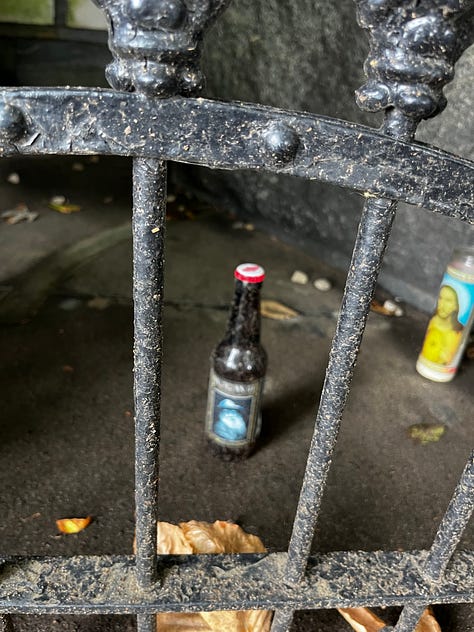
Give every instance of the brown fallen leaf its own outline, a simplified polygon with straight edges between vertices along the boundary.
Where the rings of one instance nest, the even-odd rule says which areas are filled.
[[[370,310],[376,313],[383,315],[389,316],[393,316],[393,312],[384,307],[384,305],[375,299],[371,301]]]
[[[268,318],[276,320],[290,320],[298,317],[299,313],[287,306],[277,301],[271,300],[261,300],[261,307],[260,311],[262,316]]]
[[[403,310],[398,304],[391,300],[386,300],[383,304],[374,298],[371,302],[370,309],[372,311],[379,314],[392,317],[394,316],[398,317],[403,315]]]
[[[158,522],[157,535],[157,553],[162,554],[234,553],[265,552],[265,548],[259,537],[244,532],[238,525],[224,521],[216,521],[212,524],[198,521],[191,521],[177,525],[163,522]],[[227,611],[192,613],[166,613],[157,615],[158,629],[162,632],[197,632],[201,630],[211,632],[268,632],[270,628],[272,615],[271,611],[258,610],[254,611]]]
[[[371,611],[366,608],[360,607],[358,608],[350,608],[338,609],[338,611],[356,632],[375,632],[385,627],[385,623],[380,619]]]
[[[346,608],[337,610],[346,620],[356,632],[376,632],[384,628],[386,624],[368,608]],[[431,608],[427,608],[424,612],[414,632],[441,632],[441,628],[435,618]]]
[[[70,534],[77,533],[85,529],[91,522],[92,518],[90,515],[85,518],[67,518],[56,520],[56,524],[58,529],[61,533]]]

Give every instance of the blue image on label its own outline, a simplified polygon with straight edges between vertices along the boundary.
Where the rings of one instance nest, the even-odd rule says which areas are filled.
[[[453,304],[452,309],[452,320],[456,319],[462,326],[466,326],[470,317],[474,303],[474,284],[464,282],[452,277],[450,274],[446,273],[443,278],[440,293],[441,294],[443,287],[450,287],[455,293],[452,299]]]
[[[219,437],[228,441],[241,441],[247,439],[248,424],[252,398],[230,398],[224,394],[215,391],[215,396],[213,416],[213,432]]]

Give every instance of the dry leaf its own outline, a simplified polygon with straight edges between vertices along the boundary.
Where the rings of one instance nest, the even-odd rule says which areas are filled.
[[[385,623],[374,614],[373,612],[366,608],[358,607],[360,608],[350,608],[338,609],[339,612],[356,632],[375,632],[385,627]]]
[[[445,433],[446,427],[442,424],[430,423],[421,423],[419,424],[415,424],[409,427],[408,432],[411,438],[419,442],[423,445],[434,442],[438,442]]]
[[[162,554],[204,554],[265,552],[266,550],[260,538],[245,532],[236,524],[224,521],[216,521],[212,524],[198,521],[191,521],[177,525],[159,521],[157,529],[157,553]],[[192,613],[165,613],[157,615],[158,629],[162,632],[269,632],[271,626],[272,612],[263,610],[250,610],[248,611],[227,611]],[[377,632],[385,627],[385,623],[367,608],[347,608],[338,610],[356,632]],[[415,632],[442,632],[432,612],[428,607],[423,614]]]
[[[159,522],[157,529],[157,552],[160,554],[191,554],[194,552],[190,543],[188,543],[183,532],[179,526],[164,522]]]
[[[371,301],[370,310],[381,315],[392,316],[393,314],[391,311],[386,308],[378,301],[374,299],[374,300]]]
[[[28,207],[24,204],[20,203],[13,209],[8,210],[1,212],[0,216],[7,224],[12,225],[25,221],[28,223],[30,223],[37,219],[39,215],[38,213],[29,211]]]
[[[92,518],[90,515],[85,518],[68,518],[56,520],[56,524],[59,531],[66,534],[70,534],[77,533],[85,529],[91,522]]]
[[[222,521],[216,521],[212,524],[195,521],[190,521],[179,525],[183,532],[186,539],[193,548],[193,553],[207,553],[211,554],[226,553],[240,553],[265,552],[266,550],[261,540],[256,536],[246,533],[237,525],[233,523]]]
[[[273,319],[278,320],[290,320],[298,317],[299,316],[298,312],[287,306],[277,301],[271,300],[261,300],[261,315],[264,317]]]
[[[346,608],[337,610],[346,620],[356,632],[376,632],[384,628],[386,624],[370,610],[367,608]],[[441,629],[434,616],[431,608],[427,608],[424,612],[414,632],[441,632]]]
[[[372,299],[370,307],[371,311],[382,315],[389,316],[396,316],[398,317],[403,315],[403,309],[393,301],[387,300],[382,304],[377,299]]]
[[[415,632],[441,632],[441,628],[435,618],[433,612],[431,608],[427,608],[424,612],[416,628]]]
[[[87,306],[92,309],[103,310],[107,309],[111,304],[112,301],[108,298],[97,296],[87,301]]]
[[[163,522],[158,522],[157,537],[157,553],[162,554],[224,553],[238,553],[265,552],[265,547],[258,537],[244,532],[238,525],[223,521],[216,521],[212,524],[198,521],[191,521],[186,523],[182,523],[178,526]],[[202,631],[219,632],[268,632],[270,629],[272,612],[259,610],[261,611],[227,611],[192,613],[166,613],[157,615],[158,629],[162,632],[198,632]]]
[[[63,214],[69,214],[80,211],[81,207],[79,205],[66,203],[60,204],[51,202],[48,206],[53,210],[59,212]]]

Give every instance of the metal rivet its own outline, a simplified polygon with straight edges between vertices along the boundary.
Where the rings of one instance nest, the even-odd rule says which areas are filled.
[[[295,158],[300,142],[298,135],[291,127],[283,123],[273,123],[264,133],[264,137],[265,147],[267,151],[276,162],[287,163]]]

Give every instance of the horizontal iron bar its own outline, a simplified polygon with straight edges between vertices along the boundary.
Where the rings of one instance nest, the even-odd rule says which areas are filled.
[[[420,571],[428,552],[356,552],[334,553],[311,557],[304,580],[299,584],[284,583],[283,574],[288,554],[172,556],[160,556],[159,563],[163,583],[150,588],[138,587],[134,556],[91,556],[28,558],[3,558],[0,568],[0,613],[114,613],[119,614],[170,611],[188,611],[291,608],[296,609],[312,609],[342,607],[401,605],[405,603],[461,603],[474,602],[474,551],[463,551],[455,554],[445,576],[440,582],[429,585],[422,579]]]
[[[143,95],[93,89],[6,88],[0,91],[0,103],[9,110],[0,117],[0,156],[18,152],[31,155],[46,154],[103,154],[145,156],[224,169],[256,169],[320,180],[373,195],[399,200],[474,223],[474,163],[422,144],[397,141],[370,128],[339,120],[310,114],[284,111],[269,107],[242,103],[226,103],[201,99],[151,99]]]

